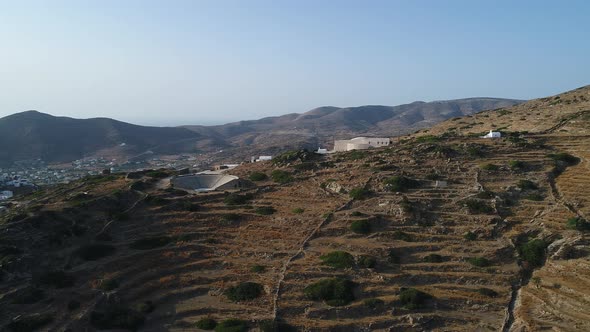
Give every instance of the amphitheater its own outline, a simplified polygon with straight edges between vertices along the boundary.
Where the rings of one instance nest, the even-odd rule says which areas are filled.
[[[192,191],[203,192],[219,190],[235,190],[253,187],[253,184],[236,176],[224,174],[192,174],[190,175],[174,177],[171,181],[174,187],[181,189]]]

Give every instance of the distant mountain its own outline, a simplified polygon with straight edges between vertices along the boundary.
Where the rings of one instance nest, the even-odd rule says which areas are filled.
[[[294,113],[276,117],[269,117],[258,120],[236,122],[218,126],[187,126],[185,127],[205,135],[209,135],[213,132],[235,146],[248,146],[255,145],[263,150],[283,145],[308,145],[313,146],[329,144],[335,138],[342,138],[361,135],[375,135],[392,136],[409,133],[419,129],[426,128],[450,118],[474,114],[483,111],[516,105],[523,102],[522,100],[491,98],[469,98],[455,100],[427,102],[420,101],[397,106],[382,106],[374,105],[342,108],[329,106],[317,108],[302,114]]]
[[[34,111],[28,111],[0,118],[0,167],[7,166],[16,161],[40,158],[49,163],[68,162],[88,156],[102,156],[124,160],[148,151],[158,154],[194,153],[225,149],[218,157],[230,156],[236,160],[258,153],[273,154],[286,148],[299,147],[317,148],[331,143],[333,139],[361,135],[376,135],[393,136],[407,133],[430,126],[449,118],[473,114],[481,111],[520,104],[520,100],[490,98],[470,98],[449,101],[419,102],[396,106],[366,106],[342,108],[336,107],[321,107],[302,114],[295,113],[279,116],[215,126],[154,127],[139,126],[106,118],[78,119],[53,116]]]
[[[57,117],[34,111],[28,111],[0,118],[0,165],[8,166],[15,161],[40,158],[48,162],[66,162],[78,159],[86,156],[101,155],[124,158],[149,150],[156,152],[165,152],[184,151],[218,143],[202,135],[184,128],[147,127],[134,125],[106,118],[76,119],[65,117]]]

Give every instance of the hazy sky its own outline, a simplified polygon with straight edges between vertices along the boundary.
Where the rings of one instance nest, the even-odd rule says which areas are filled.
[[[529,99],[554,94],[590,83],[590,1],[437,1],[398,1],[274,0],[148,1],[144,0],[48,1],[0,0],[0,117],[29,109],[48,113],[82,118],[104,116],[141,124],[169,125],[218,123],[305,111],[322,105],[351,106],[370,104],[394,105],[420,100],[434,100],[481,96]]]

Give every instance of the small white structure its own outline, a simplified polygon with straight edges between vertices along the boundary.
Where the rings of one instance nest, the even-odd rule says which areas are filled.
[[[326,149],[318,148],[317,152],[316,150],[315,153],[320,154],[327,154],[328,152],[328,150]]]
[[[257,157],[253,157],[251,158],[251,162],[255,162],[268,161],[272,160],[272,156],[261,156]]]
[[[336,140],[334,144],[334,150],[335,152],[356,150],[383,147],[390,145],[391,141],[389,138],[384,138],[362,137],[358,137],[348,140]]]
[[[491,131],[487,134],[483,136],[480,137],[482,138],[501,138],[501,133],[499,132],[494,132],[493,130],[489,130]]]

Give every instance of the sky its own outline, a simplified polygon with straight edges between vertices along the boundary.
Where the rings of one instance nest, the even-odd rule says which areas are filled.
[[[590,1],[487,1],[305,0],[210,0],[160,0],[42,1],[0,0],[0,117],[27,110],[77,118],[106,117],[144,125],[216,124],[307,111],[320,106],[398,105],[418,100],[427,101],[474,97],[495,97],[529,99],[547,96],[590,84],[590,42]]]

